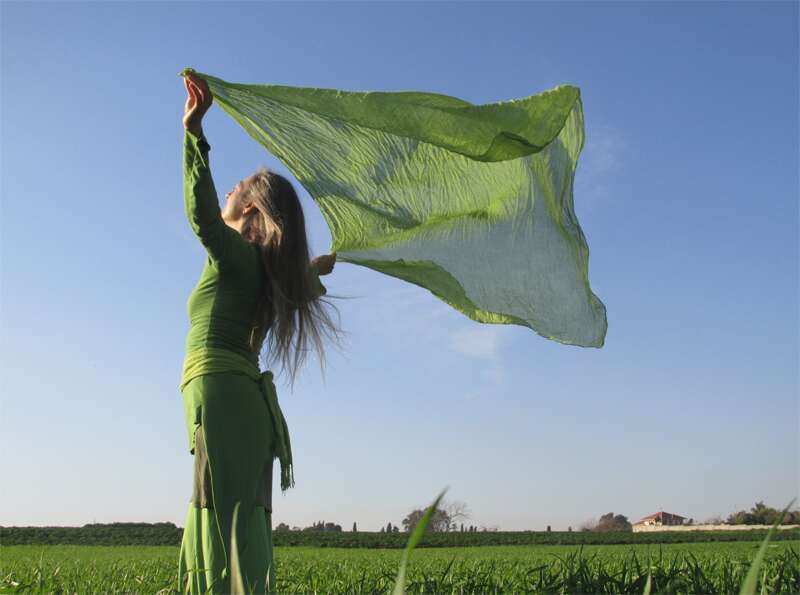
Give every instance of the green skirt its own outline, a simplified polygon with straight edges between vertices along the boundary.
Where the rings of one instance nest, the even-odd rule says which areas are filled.
[[[271,512],[272,465],[275,454],[275,438],[272,419],[258,383],[242,373],[213,373],[195,377],[182,389],[187,422],[195,428],[189,443],[195,457],[195,469],[192,496],[188,509],[179,560],[179,579],[182,591],[192,593],[228,593],[232,592],[232,533],[235,529],[239,575],[247,592],[265,593],[276,588],[272,549]],[[235,528],[233,518],[237,502],[239,506]]]

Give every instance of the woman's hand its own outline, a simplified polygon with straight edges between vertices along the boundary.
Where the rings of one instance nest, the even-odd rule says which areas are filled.
[[[198,77],[193,72],[187,72],[184,77],[184,81],[188,94],[185,106],[185,112],[183,120],[184,127],[196,136],[202,135],[202,118],[213,102],[213,97],[206,81]]]
[[[311,263],[312,268],[316,271],[319,276],[330,274],[333,270],[336,259],[336,252],[314,258]]]

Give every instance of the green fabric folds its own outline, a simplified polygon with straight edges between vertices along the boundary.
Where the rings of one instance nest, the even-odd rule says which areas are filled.
[[[195,378],[202,375],[224,372],[238,372],[259,383],[259,387],[270,413],[276,438],[275,455],[279,460],[281,468],[281,488],[283,492],[294,485],[293,464],[290,437],[287,424],[279,404],[272,371],[261,371],[245,358],[234,352],[218,348],[207,347],[190,351],[185,355],[180,389],[184,396],[184,407],[190,446],[190,451],[194,452],[194,431],[201,422],[198,411],[201,404],[186,396],[185,388]]]
[[[230,83],[207,74],[195,73],[207,81],[217,104],[288,168],[318,204],[329,227],[339,260],[367,267],[421,286],[474,320],[486,323],[524,324],[546,338],[572,345],[602,347],[607,327],[605,307],[590,289],[588,274],[588,247],[573,208],[573,184],[577,161],[584,142],[583,115],[579,88],[565,85],[525,98],[477,106],[450,96],[417,92],[353,92],[328,89]]]

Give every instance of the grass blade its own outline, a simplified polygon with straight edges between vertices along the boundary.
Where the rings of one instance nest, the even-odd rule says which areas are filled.
[[[238,551],[238,545],[236,535],[236,528],[239,521],[240,503],[236,502],[233,513],[231,536],[230,574],[231,584],[231,591],[233,595],[245,594],[247,593],[241,573]]]
[[[650,572],[648,572],[648,574],[645,586],[643,593],[643,595],[650,595],[652,586],[651,580],[652,576]]]
[[[758,576],[767,548],[769,542],[774,532],[782,522],[786,514],[794,503],[795,499],[793,499],[782,512],[780,516],[771,527],[761,545],[751,565],[747,575],[743,583],[740,591],[740,595],[755,595],[758,582]]]
[[[400,564],[392,595],[404,595],[405,589],[406,568],[410,553],[422,538],[425,529],[432,516],[437,508],[447,489],[446,487],[437,497],[433,503],[428,507],[420,520],[412,532],[402,555]]]

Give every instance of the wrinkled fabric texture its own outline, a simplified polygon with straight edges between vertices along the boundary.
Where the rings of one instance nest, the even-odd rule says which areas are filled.
[[[477,105],[450,96],[417,92],[353,92],[329,89],[231,83],[207,74],[195,73],[207,81],[216,103],[287,167],[318,204],[329,227],[338,260],[358,264],[421,286],[474,320],[486,323],[524,324],[546,338],[572,345],[602,347],[607,329],[606,308],[591,290],[588,275],[588,247],[573,207],[573,185],[578,158],[584,142],[583,111],[578,87],[563,85],[523,99]]]

